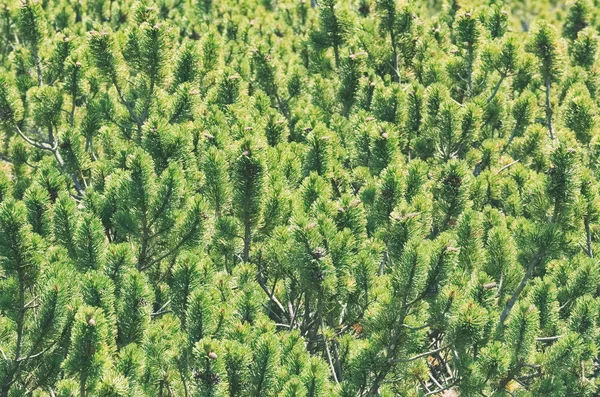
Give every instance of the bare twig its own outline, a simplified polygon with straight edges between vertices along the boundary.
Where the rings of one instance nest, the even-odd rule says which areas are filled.
[[[436,390],[434,390],[423,395],[423,397],[438,394],[446,390],[450,389],[456,385],[457,381],[455,381],[447,385],[446,386]]]
[[[496,175],[500,174],[503,171],[509,168],[520,161],[520,159],[517,159],[499,169],[496,173]]]
[[[563,337],[563,335],[555,335],[557,336],[545,337],[540,337],[536,338],[536,341],[541,342],[550,342],[555,341]]]
[[[389,362],[395,362],[393,363],[402,362],[409,362],[414,361],[421,358],[426,357],[441,351],[449,347],[450,346],[446,345],[439,348],[429,351],[404,359],[397,359],[389,360]]]

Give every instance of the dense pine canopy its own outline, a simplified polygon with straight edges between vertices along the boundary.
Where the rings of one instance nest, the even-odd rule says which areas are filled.
[[[599,13],[597,0],[576,0],[568,4],[549,0],[7,0],[0,10],[0,397],[101,397],[484,396],[600,396],[600,269],[596,256],[600,248],[600,124]]]

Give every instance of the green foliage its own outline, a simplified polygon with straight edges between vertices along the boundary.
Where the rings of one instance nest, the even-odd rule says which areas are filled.
[[[352,23],[346,10],[342,8],[342,3],[337,0],[322,0],[319,4],[320,29],[314,32],[311,36],[312,41],[317,49],[333,48],[335,57],[335,62],[336,66],[340,66],[340,47],[344,44],[352,29]]]
[[[241,143],[238,155],[233,166],[233,206],[235,210],[235,214],[244,227],[244,250],[243,257],[244,261],[248,261],[252,236],[252,230],[256,225],[259,219],[261,208],[261,204],[264,182],[264,167],[262,159],[260,157],[259,148],[254,143],[251,138],[247,138]]]
[[[545,21],[540,21],[533,34],[531,40],[528,44],[528,50],[539,59],[539,72],[544,81],[556,81],[560,75],[561,69],[560,65],[561,59],[560,47],[558,42],[558,38],[555,30],[553,26]]]
[[[591,15],[591,4],[586,0],[576,0],[569,5],[569,9],[563,25],[563,36],[571,40],[575,40],[577,37],[579,32],[585,28],[590,24]]]
[[[102,375],[110,359],[108,347],[106,342],[108,338],[108,326],[102,309],[96,309],[86,306],[81,306],[75,317],[73,327],[69,352],[64,363],[65,370],[77,377],[80,385],[79,391],[80,395],[84,396],[94,389],[98,380]]]
[[[565,108],[564,112],[565,126],[573,131],[577,139],[584,145],[588,145],[592,138],[592,133],[595,123],[595,106],[587,91],[584,87],[573,86],[569,91],[568,97],[565,101]]]
[[[547,1],[461,2],[374,0],[234,0],[212,1],[92,0],[86,1],[9,1],[0,12],[0,396],[215,396],[498,396],[594,396],[598,394],[599,272],[596,262],[600,218],[598,110],[598,19],[592,1],[577,0],[564,5]]]
[[[569,52],[575,65],[583,67],[587,69],[591,68],[593,66],[597,56],[598,44],[598,39],[593,33],[591,29],[588,28],[580,31],[577,35],[577,37],[569,47]]]

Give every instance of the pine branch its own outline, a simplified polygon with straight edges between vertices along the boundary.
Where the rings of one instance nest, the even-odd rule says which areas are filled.
[[[5,382],[0,391],[0,396],[7,397],[12,385],[17,379],[17,375],[19,371],[21,362],[21,353],[23,346],[24,330],[25,314],[26,310],[25,305],[25,281],[21,270],[18,274],[18,284],[19,288],[18,297],[18,315],[16,320],[17,328],[16,332],[17,334],[14,358],[12,361],[12,368],[9,367],[6,372],[4,378],[4,382]]]
[[[536,341],[541,342],[552,342],[557,340],[563,337],[563,335],[555,335],[557,336],[545,337],[540,337],[536,338]]]
[[[555,140],[555,135],[553,127],[552,113],[552,108],[550,96],[551,82],[549,79],[546,79],[545,86],[546,87],[545,94],[546,119],[547,127],[548,127],[550,136],[553,141]]]
[[[497,329],[498,334],[499,334],[503,326],[506,319],[510,313],[513,307],[517,301],[522,291],[531,277],[535,268],[541,261],[545,253],[543,250],[539,250],[534,258],[527,266],[526,271],[521,281],[503,310],[498,324]]]
[[[503,171],[509,168],[514,165],[520,161],[520,159],[517,159],[500,168],[496,173],[496,175],[500,174]]]
[[[443,392],[455,386],[458,382],[457,380],[453,381],[453,382],[442,388],[428,392],[422,396],[425,397],[432,395],[435,395]]]
[[[486,103],[488,103],[489,104],[494,98],[498,92],[502,83],[506,77],[506,75],[505,74],[501,74],[501,76],[494,89],[492,93],[487,99]]]
[[[328,361],[333,378],[337,385],[339,382],[333,362],[329,348],[329,346],[325,332],[325,326],[323,318],[323,312],[322,293],[320,293],[318,307],[320,322],[320,326],[323,339],[325,347],[325,350]]]
[[[116,76],[114,76],[112,81],[114,86],[116,90],[120,101],[126,108],[130,116],[136,123],[138,127],[138,133],[141,134],[142,124],[143,124],[138,116],[133,109],[130,103],[125,99],[119,84],[117,80]]]
[[[397,359],[389,360],[389,362],[397,363],[402,362],[409,362],[414,361],[421,358],[429,356],[442,351],[450,347],[449,345],[445,345],[441,347],[433,350],[418,354],[414,356],[404,359]]]
[[[38,48],[37,43],[34,42],[31,49],[34,60],[34,64],[35,64],[38,83],[38,86],[43,86],[42,70],[41,65],[41,61]]]
[[[48,143],[35,141],[27,136],[19,127],[16,123],[12,123],[20,137],[26,141],[29,144],[39,149],[51,152],[54,156],[58,164],[60,169],[65,173],[65,165],[61,155],[58,149],[58,144],[56,141],[52,142],[52,145]],[[82,197],[84,196],[84,190],[81,185],[77,178],[73,173],[68,173],[78,194]]]
[[[190,240],[193,236],[196,231],[195,229],[199,226],[200,222],[196,221],[192,226],[192,230],[184,236],[181,239],[176,245],[165,253],[154,259],[150,261],[146,264],[140,267],[140,270],[144,270],[150,267],[168,257],[174,254]]]
[[[19,359],[19,361],[26,361],[32,359],[34,359],[42,355],[50,350],[53,346],[54,345],[51,345],[42,350],[37,353],[28,355]]]
[[[23,132],[15,122],[14,126],[16,130],[20,137],[24,139],[26,142],[35,147],[39,149],[53,152],[52,151],[56,150],[57,146],[51,146],[48,144],[44,142],[39,142],[34,140],[30,138],[25,134]],[[62,167],[62,164],[58,164],[61,165]]]
[[[290,314],[286,311],[283,305],[275,295],[269,291],[263,276],[259,274],[257,277],[257,282],[261,288],[269,298],[272,303],[276,305],[280,312],[279,315],[282,315],[287,318],[291,326],[292,320]]]
[[[585,216],[584,220],[584,224],[586,235],[586,244],[587,250],[586,248],[586,253],[590,258],[594,258],[592,247],[592,235],[589,218]]]
[[[149,315],[154,318],[167,313],[172,312],[172,310],[165,310],[167,306],[171,303],[171,299],[169,299],[160,309],[155,312],[154,312]]]

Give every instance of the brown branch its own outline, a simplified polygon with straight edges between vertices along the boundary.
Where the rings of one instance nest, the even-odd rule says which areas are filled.
[[[401,362],[411,362],[421,358],[426,357],[439,352],[448,348],[450,346],[446,345],[439,348],[429,351],[404,359],[393,359],[388,361],[391,362],[396,363]]]

